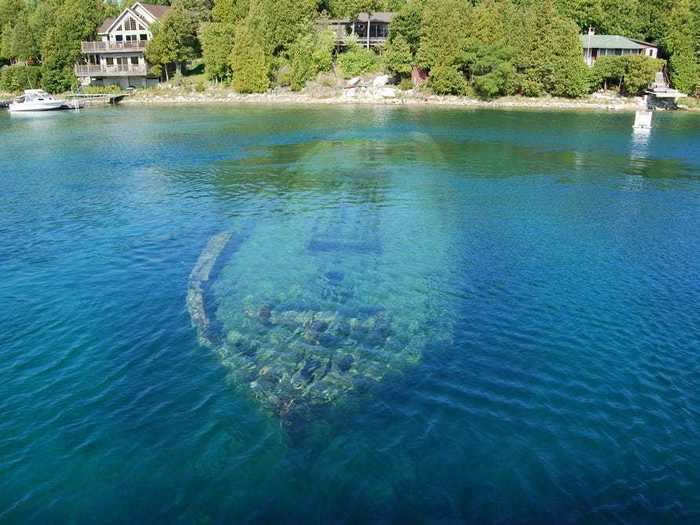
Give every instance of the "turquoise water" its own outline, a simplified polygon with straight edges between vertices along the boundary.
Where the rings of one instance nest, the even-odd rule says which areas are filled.
[[[634,136],[631,114],[462,111],[391,108],[118,108],[35,116],[0,116],[0,523],[117,523],[153,521],[187,523],[698,523],[700,508],[700,117],[683,114],[657,114],[650,136]]]

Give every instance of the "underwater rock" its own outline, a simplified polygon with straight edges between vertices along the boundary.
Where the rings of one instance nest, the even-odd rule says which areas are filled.
[[[271,319],[271,317],[272,307],[268,304],[264,304],[260,309],[258,313],[258,318],[264,323],[269,323]]]
[[[344,277],[344,273],[343,272],[335,271],[330,271],[325,273],[325,276],[328,281],[332,283],[337,284],[343,281]]]
[[[349,371],[352,366],[354,362],[353,356],[348,354],[344,356],[337,362],[337,366],[340,371],[344,373]]]

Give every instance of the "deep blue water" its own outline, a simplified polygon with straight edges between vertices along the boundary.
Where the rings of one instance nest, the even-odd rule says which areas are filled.
[[[657,114],[650,136],[634,136],[631,114],[466,111],[441,108],[118,108],[25,117],[0,116],[0,523],[37,523],[699,523],[700,516],[700,117],[686,114]],[[205,346],[186,305],[192,271],[211,239],[223,231],[237,240],[213,269],[206,295],[222,341]],[[318,341],[301,320],[287,331],[274,323],[291,313],[297,317],[326,315],[361,334]],[[301,348],[303,393],[279,394],[291,356]],[[278,406],[305,406],[318,394],[331,400],[290,420]],[[335,352],[328,376],[309,366],[321,352]]]

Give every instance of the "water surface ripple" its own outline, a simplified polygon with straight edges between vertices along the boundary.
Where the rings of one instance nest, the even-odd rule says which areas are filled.
[[[392,108],[244,108],[117,108],[34,116],[0,115],[0,505],[0,523],[116,523],[152,521],[186,523],[700,523],[700,244],[700,121],[695,115],[657,114],[650,136],[634,136],[630,114],[465,111]],[[213,349],[201,345],[186,304],[190,274],[210,238],[222,232],[243,236],[206,289],[225,341]],[[260,381],[283,381],[287,357],[302,348],[301,376],[333,401],[290,420],[268,401],[282,392]],[[325,342],[307,329],[303,315],[322,316],[369,333]],[[308,363],[327,346],[340,370],[323,377]],[[267,320],[300,317],[296,332],[286,332]],[[233,341],[256,340],[244,353]],[[291,393],[299,403],[321,398]]]

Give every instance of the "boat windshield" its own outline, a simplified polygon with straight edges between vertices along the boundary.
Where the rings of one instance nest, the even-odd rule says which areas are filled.
[[[35,92],[25,93],[23,102],[29,102],[49,100],[53,100],[53,98],[47,93],[43,91],[39,91]]]

